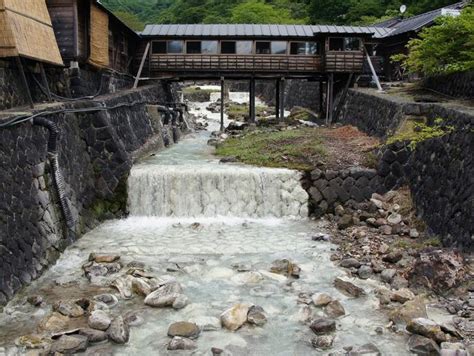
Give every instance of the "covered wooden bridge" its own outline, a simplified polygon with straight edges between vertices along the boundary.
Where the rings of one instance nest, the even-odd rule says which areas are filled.
[[[284,79],[295,78],[323,81],[328,83],[328,92],[333,92],[334,75],[352,77],[352,74],[362,72],[365,59],[369,60],[370,47],[390,31],[384,28],[372,27],[305,25],[198,25],[148,25],[140,35],[142,40],[140,53],[137,57],[141,57],[136,84],[141,80],[168,78],[174,80],[221,79],[223,85],[225,79],[249,79],[251,98],[250,119],[255,117],[254,108],[255,79],[277,79],[277,89],[276,98],[280,99]],[[283,105],[278,99],[278,116],[282,115]],[[328,95],[328,100],[332,100],[332,95]]]

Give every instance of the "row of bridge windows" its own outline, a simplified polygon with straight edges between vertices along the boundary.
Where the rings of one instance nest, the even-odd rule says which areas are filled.
[[[275,55],[315,55],[320,54],[320,44],[317,42],[298,42],[276,41],[223,41],[211,40],[195,41],[170,40],[166,41],[152,41],[152,53],[157,54],[227,54],[248,55],[252,54]],[[361,44],[359,38],[329,38],[329,50],[336,51],[349,51],[360,50]]]

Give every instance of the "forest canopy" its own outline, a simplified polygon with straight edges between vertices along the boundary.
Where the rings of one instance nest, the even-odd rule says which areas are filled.
[[[135,30],[142,30],[145,24],[158,23],[168,24],[173,23],[263,23],[288,24],[345,24],[362,25],[371,24],[398,15],[400,5],[405,4],[408,9],[406,16],[414,15],[455,3],[454,0],[308,0],[150,0],[101,0],[101,3],[111,10],[126,23]]]

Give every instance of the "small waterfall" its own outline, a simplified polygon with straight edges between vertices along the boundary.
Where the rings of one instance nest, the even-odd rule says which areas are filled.
[[[214,164],[206,165],[139,165],[133,168],[128,182],[129,200],[129,208],[131,216],[184,217],[209,217],[226,216],[252,218],[265,218],[269,217],[282,218],[304,218],[308,216],[308,196],[305,190],[301,187],[300,180],[301,176],[299,172],[283,169],[276,169]]]

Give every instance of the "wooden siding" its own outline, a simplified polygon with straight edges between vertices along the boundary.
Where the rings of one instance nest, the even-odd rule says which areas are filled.
[[[358,73],[362,72],[364,59],[364,55],[362,51],[327,51],[325,55],[325,72],[339,72],[348,73],[353,72]]]
[[[77,55],[75,48],[75,38],[74,9],[73,0],[47,0],[47,5],[51,18],[54,31],[61,55],[64,61],[76,59]]]
[[[205,71],[214,72],[225,71],[248,72],[280,72],[284,73],[289,72],[297,73],[320,72],[322,69],[320,56],[298,56],[276,55],[227,55],[223,54],[215,55],[172,55],[152,54],[150,57],[150,72],[183,71]]]

